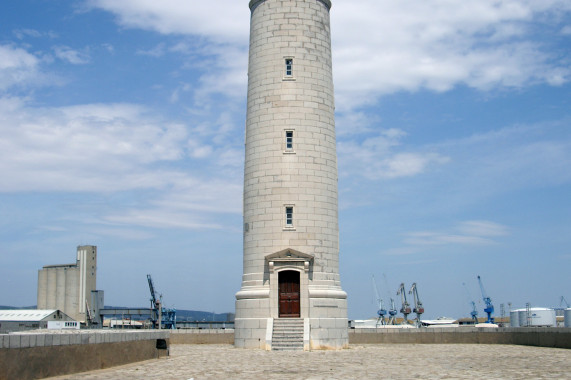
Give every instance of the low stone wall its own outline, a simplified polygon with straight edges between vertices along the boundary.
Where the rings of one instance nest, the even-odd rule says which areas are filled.
[[[234,329],[180,329],[170,332],[170,340],[171,344],[234,344]]]
[[[234,344],[234,329],[220,330],[190,329],[185,330],[116,331],[102,330],[68,332],[31,332],[0,335],[0,380],[17,379],[28,380],[95,370],[167,356],[169,344]],[[571,328],[461,328],[394,329],[349,329],[349,344],[452,344],[456,343],[471,344],[503,344],[566,348],[571,349]]]
[[[7,380],[18,379],[22,380],[35,379],[101,369],[146,360],[153,359],[168,355],[169,339],[169,331],[132,331],[120,332],[99,330],[99,331],[55,332],[35,332],[0,335],[0,380]]]
[[[462,327],[458,328],[393,329],[369,329],[363,328],[349,330],[349,344],[452,344],[456,343],[471,344],[505,344],[539,346],[544,347],[571,348],[571,328],[483,328]]]

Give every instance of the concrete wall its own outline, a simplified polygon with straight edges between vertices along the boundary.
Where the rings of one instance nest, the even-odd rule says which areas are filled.
[[[178,330],[170,332],[170,343],[173,344],[234,344],[234,329],[186,329],[184,330]]]
[[[503,344],[526,345],[546,347],[571,348],[571,328],[506,328],[500,329],[463,327],[454,329],[450,328],[412,329],[401,330],[395,329],[390,330],[374,329],[349,329],[349,344]],[[234,344],[234,333],[232,329],[222,330],[213,329],[209,330],[188,329],[190,330],[178,330],[170,333],[170,344]]]
[[[27,380],[94,370],[167,356],[169,344],[234,344],[234,331],[230,329],[224,330],[208,330],[190,329],[171,331],[128,331],[124,332],[104,331],[84,331],[69,333],[17,333],[0,336],[0,380],[16,379]],[[508,344],[563,348],[571,349],[571,328],[506,328],[502,329],[477,328],[393,330],[369,329],[349,329],[349,340],[351,344]],[[163,348],[158,348],[158,343],[164,343]]]
[[[491,328],[475,328],[464,327],[460,328],[403,329],[353,329],[349,331],[349,344],[455,344],[459,343],[466,344],[504,344],[525,345],[546,347],[571,348],[571,328],[505,328],[501,329]]]
[[[167,356],[169,343],[169,333],[164,331],[126,332],[105,332],[101,331],[93,332],[81,332],[72,333],[28,333],[0,335],[0,380],[18,379],[23,380],[56,376],[99,369]]]

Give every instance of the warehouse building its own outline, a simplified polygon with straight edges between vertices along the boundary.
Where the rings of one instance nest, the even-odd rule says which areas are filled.
[[[4,334],[12,332],[39,329],[55,328],[60,329],[77,329],[79,326],[77,322],[64,313],[59,310],[0,310],[0,334]]]

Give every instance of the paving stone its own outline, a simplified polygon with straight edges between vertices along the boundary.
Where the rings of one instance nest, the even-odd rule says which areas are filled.
[[[53,378],[58,380],[83,379],[101,380],[106,379],[217,379],[277,379],[398,379],[476,379],[571,379],[571,350],[540,347],[505,345],[445,344],[432,345],[424,344],[381,344],[377,345],[353,345],[348,349],[337,351],[268,351],[253,349],[237,349],[230,345],[170,345],[170,357],[109,369]]]

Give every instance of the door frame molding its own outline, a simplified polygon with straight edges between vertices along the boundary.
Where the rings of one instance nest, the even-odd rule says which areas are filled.
[[[309,290],[308,292],[309,283],[313,273],[313,268],[314,256],[291,249],[286,249],[270,254],[265,257],[269,276],[270,293],[269,297],[270,305],[270,316],[273,318],[279,318],[279,284],[278,273],[282,271],[296,271],[300,273],[300,318],[309,318]]]

